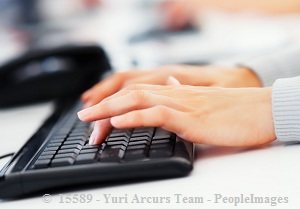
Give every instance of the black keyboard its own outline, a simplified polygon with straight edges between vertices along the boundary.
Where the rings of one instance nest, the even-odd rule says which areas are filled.
[[[77,117],[77,113],[81,108],[81,104],[78,103],[62,115],[53,126],[45,138],[41,138],[42,143],[23,168],[12,169],[11,173],[5,173],[3,176],[8,178],[10,174],[18,175],[23,180],[20,187],[24,188],[21,194],[16,191],[15,185],[10,186],[9,181],[5,181],[5,177],[0,184],[0,189],[4,184],[9,191],[4,194],[0,191],[0,196],[15,196],[43,190],[85,183],[114,181],[138,179],[160,178],[182,176],[186,175],[192,170],[193,152],[193,145],[177,137],[175,134],[160,128],[149,127],[145,127],[133,129],[113,129],[104,142],[100,145],[89,145],[88,141],[92,130],[92,124],[81,122]]]

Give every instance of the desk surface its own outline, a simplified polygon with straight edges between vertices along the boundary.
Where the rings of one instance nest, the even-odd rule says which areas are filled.
[[[288,145],[275,143],[270,146],[264,147],[257,149],[238,149],[198,145],[196,148],[196,153],[194,165],[194,169],[189,176],[182,178],[117,185],[109,185],[101,187],[85,188],[80,190],[64,191],[62,195],[56,194],[52,194],[52,201],[48,203],[43,202],[42,195],[14,201],[1,201],[1,208],[68,208],[72,207],[101,208],[139,208],[143,207],[152,208],[197,208],[201,207],[210,208],[236,208],[233,203],[222,203],[223,200],[218,199],[221,194],[223,198],[230,197],[251,196],[251,194],[265,198],[272,197],[288,197],[288,203],[284,203],[278,204],[276,208],[296,208],[300,204],[300,200],[298,195],[300,190],[300,183],[299,179],[300,173],[300,144],[294,144]],[[16,150],[16,147],[20,147],[29,136],[33,134],[42,121],[51,113],[52,109],[51,103],[42,104],[0,111],[0,125],[1,129],[0,136],[2,143],[0,150],[1,154]],[[153,203],[153,204],[130,202],[135,200],[136,195],[143,197],[148,197],[149,201],[154,201],[151,197],[166,197],[170,198],[170,203]],[[92,199],[91,203],[67,203],[67,197],[74,197],[77,195],[91,195]],[[247,203],[240,203],[238,208],[273,208],[270,203],[253,204]],[[105,198],[110,195],[117,197],[127,196],[127,203],[107,203]],[[191,197],[190,201],[199,202],[197,203],[184,203],[183,197]],[[176,194],[182,195],[178,204]]]

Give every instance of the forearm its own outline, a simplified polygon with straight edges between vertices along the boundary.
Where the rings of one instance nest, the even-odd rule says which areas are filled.
[[[252,59],[239,64],[242,66],[252,70],[258,77],[260,79],[263,86],[270,86],[274,83],[276,79],[281,78],[285,78],[294,77],[300,75],[300,46],[294,46],[296,47],[291,47],[281,51],[270,54],[265,56],[261,56],[260,58]]]
[[[284,0],[286,1],[278,0],[263,0],[259,1],[247,0],[242,0],[238,1],[234,0],[228,0],[224,1],[218,0],[191,0],[192,5],[193,3],[193,8],[196,8],[200,10],[203,9],[219,9],[236,12],[242,11],[246,11],[259,12],[273,14],[292,13],[299,12],[300,10],[300,2],[297,0]]]
[[[300,141],[300,76],[297,77],[284,79],[279,79],[273,84],[272,103],[273,120],[276,134],[278,140],[285,141]]]

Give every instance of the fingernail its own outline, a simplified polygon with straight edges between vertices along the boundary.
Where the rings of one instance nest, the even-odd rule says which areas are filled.
[[[89,140],[89,145],[94,145],[97,137],[99,136],[99,127],[98,126],[94,126],[94,128]]]
[[[81,120],[85,119],[88,114],[89,114],[90,110],[88,109],[84,109],[82,110],[77,113],[79,119]]]
[[[88,102],[83,105],[83,109],[85,109],[90,107],[94,104],[92,102]]]
[[[169,76],[167,80],[167,85],[172,85],[177,86],[182,84],[175,78],[176,77],[171,76]]]
[[[89,139],[89,145],[93,145],[95,140],[95,132],[93,131]]]
[[[110,120],[111,124],[114,126],[118,126],[119,123],[122,122],[123,119],[122,116],[114,116],[116,117],[112,117]]]

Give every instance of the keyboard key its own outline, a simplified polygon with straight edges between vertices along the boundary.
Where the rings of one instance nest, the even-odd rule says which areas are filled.
[[[126,151],[125,154],[124,159],[127,160],[135,160],[142,159],[146,157],[147,157],[148,147],[146,144],[142,144],[138,145],[128,146]]]
[[[101,147],[101,145],[92,145],[86,144],[86,145],[81,148],[84,149],[88,149],[97,148],[97,149]]]
[[[55,151],[60,147],[46,147],[44,151],[47,151],[45,152],[50,151]]]
[[[147,155],[146,149],[129,149],[131,150],[126,150],[124,158],[126,160],[137,160],[145,158]]]
[[[125,137],[129,138],[131,134],[131,132],[127,131],[123,132],[121,132],[111,133],[109,136],[109,138],[121,137]]]
[[[74,163],[74,159],[70,157],[66,158],[61,158],[53,159],[51,163],[52,168],[53,167],[64,166],[72,165]]]
[[[55,142],[51,142],[46,146],[49,147],[59,147],[62,143]]]
[[[100,161],[107,162],[116,162],[123,158],[124,154],[124,150],[122,149],[120,149],[116,147],[115,148],[109,147],[105,147],[105,148],[101,153],[100,157],[99,158]]]
[[[47,168],[51,160],[52,159],[43,159],[41,160],[37,160],[34,165],[34,168]]]
[[[60,154],[67,153],[74,153],[79,154],[80,152],[80,150],[75,148],[76,149],[71,148],[69,149],[60,150],[56,153]]]
[[[109,141],[105,143],[108,145],[122,145],[126,146],[128,143],[129,142],[123,141]]]
[[[55,151],[45,151],[43,152],[42,152],[41,156],[46,155],[53,155],[57,152]]]
[[[131,141],[129,142],[129,146],[136,145],[144,145],[142,144],[147,145],[151,144],[150,143],[149,141],[142,140],[144,141]]]
[[[145,132],[140,132],[136,133],[133,133],[131,136],[131,138],[139,137],[148,136],[149,138],[152,137],[153,133]]]
[[[152,140],[151,144],[158,144],[171,143],[171,139],[158,139],[156,140]]]
[[[81,136],[71,136],[73,137],[69,137],[65,140],[68,141],[72,141],[76,140],[87,141],[87,137]]]
[[[130,138],[130,142],[135,141],[149,141],[150,143],[151,139],[151,138],[147,136],[141,136],[137,137],[134,137]]]
[[[76,160],[76,164],[90,163],[95,161],[97,153],[97,152],[93,153],[84,153],[77,156]]]
[[[150,127],[146,127],[142,128],[137,128],[133,130],[133,133],[145,133],[143,132],[153,133],[154,132],[154,128]]]
[[[85,141],[79,140],[76,140],[72,141],[65,141],[63,145],[63,146],[68,145],[78,145],[83,146],[85,143]]]
[[[160,139],[172,138],[171,137],[172,133],[161,128],[157,128],[153,137],[153,140]]]
[[[67,145],[63,145],[60,150],[71,149],[77,149],[81,150],[82,146],[78,144],[71,144]]]
[[[81,133],[73,133],[69,134],[69,137],[78,137],[82,136],[83,137],[88,137],[89,134],[84,132],[79,132]]]
[[[74,153],[60,153],[55,155],[54,159],[61,158],[71,157],[72,158],[76,158],[77,154],[73,152]]]
[[[149,152],[149,157],[152,158],[171,157],[169,156],[171,156],[173,152],[173,148],[172,144],[168,143],[163,143],[161,144],[157,144],[151,145]]]
[[[122,145],[106,145],[107,148],[114,149],[119,149],[126,150],[126,147],[128,146]]]
[[[88,149],[85,149],[81,150],[80,154],[87,153],[94,153],[98,151],[98,148],[92,148]]]
[[[53,154],[51,155],[40,155],[38,158],[38,160],[50,159],[55,155]]]
[[[107,141],[124,141],[128,142],[129,140],[129,138],[122,136],[118,136],[120,137],[107,138],[106,142]]]
[[[50,139],[50,142],[53,143],[61,143],[66,139],[64,138],[57,139],[53,138],[55,139]]]

